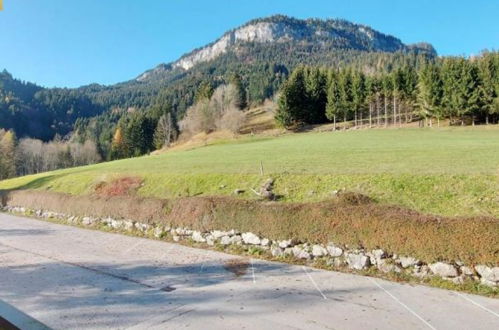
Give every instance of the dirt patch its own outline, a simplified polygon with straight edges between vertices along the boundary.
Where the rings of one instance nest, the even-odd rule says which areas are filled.
[[[224,268],[228,271],[232,273],[237,277],[238,277],[242,276],[246,274],[249,267],[248,259],[244,258],[236,258],[238,259],[233,259],[229,260],[224,263]]]
[[[105,197],[125,196],[129,196],[134,195],[137,190],[141,187],[143,180],[138,177],[122,177],[109,182],[102,182],[96,185],[94,190],[97,195]]]
[[[389,252],[410,256],[429,262],[440,261],[461,261],[471,265],[481,263],[499,265],[499,219],[491,217],[441,217],[424,214],[404,208],[372,202],[369,197],[349,194],[318,203],[286,203],[245,200],[227,197],[192,197],[173,200],[165,200],[127,196],[104,197],[100,196],[73,196],[57,193],[24,190],[9,192],[1,199],[9,206],[22,206],[32,209],[41,209],[70,214],[131,219],[145,223],[165,224],[176,227],[185,227],[200,231],[237,229],[243,232],[249,231],[272,240],[280,240],[292,238],[305,242],[326,244],[332,242],[339,244],[370,249],[381,248]]]

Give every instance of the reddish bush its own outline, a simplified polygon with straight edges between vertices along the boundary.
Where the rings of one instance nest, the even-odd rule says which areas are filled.
[[[124,177],[117,179],[110,182],[103,182],[98,184],[95,188],[96,194],[104,197],[123,196],[130,196],[135,194],[135,193],[142,184],[142,179],[137,177]]]

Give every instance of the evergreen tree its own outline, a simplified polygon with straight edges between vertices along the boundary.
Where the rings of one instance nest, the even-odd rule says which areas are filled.
[[[373,113],[376,117],[376,125],[380,127],[381,119],[381,111],[380,113],[381,101],[382,89],[383,85],[382,84],[382,78],[378,76],[373,76],[371,79],[371,86],[373,98]]]
[[[343,70],[339,75],[339,83],[340,105],[340,112],[343,117],[343,121],[346,122],[353,108],[353,103],[352,80],[352,74],[350,70]]]
[[[240,75],[236,74],[231,75],[230,84],[234,85],[235,96],[234,94],[235,101],[235,105],[238,109],[242,110],[246,108],[247,106],[247,95],[246,90],[243,85],[241,79]]]
[[[284,85],[281,91],[281,94],[278,103],[279,107],[275,118],[276,118],[277,122],[284,127],[288,128],[305,123],[307,104],[307,94],[305,80],[305,71],[303,67],[298,67],[291,75],[288,81]]]
[[[214,93],[214,89],[211,83],[207,81],[202,81],[204,82],[201,82],[197,90],[194,98],[194,102],[197,103],[203,100],[209,100],[213,94]]]
[[[461,103],[458,96],[460,87],[460,77],[462,72],[461,68],[462,64],[461,59],[457,58],[448,58],[444,60],[442,67],[442,91],[443,91],[441,104],[442,104],[444,113],[451,119],[451,125],[452,123],[452,118],[456,116],[460,116],[462,114]]]
[[[130,156],[134,157],[142,155],[148,153],[154,149],[153,142],[153,138],[155,127],[153,121],[142,113],[134,113],[131,117],[126,126],[125,133],[125,137],[129,150]]]
[[[479,72],[481,83],[481,93],[483,105],[482,109],[482,113],[485,118],[486,124],[489,124],[489,115],[495,115],[499,114],[499,109],[498,94],[499,90],[496,81],[499,74],[496,67],[494,63],[494,57],[489,54],[484,54],[482,58],[479,61]]]
[[[327,119],[334,122],[334,129],[336,129],[336,120],[337,116],[341,113],[341,102],[340,89],[338,75],[332,74],[330,77],[329,87],[327,96],[326,115]]]
[[[403,69],[403,89],[402,87],[403,102],[406,124],[408,121],[410,115],[412,119],[413,106],[415,105],[417,97],[417,90],[418,76],[416,71],[413,66],[404,66]]]
[[[365,85],[366,91],[365,95],[367,104],[368,104],[368,118],[369,128],[373,127],[372,126],[373,115],[375,110],[376,98],[376,89],[375,78],[371,77],[367,76],[369,77],[366,77]]]
[[[360,71],[356,71],[353,75],[352,82],[352,103],[354,114],[355,122],[356,127],[357,125],[358,114],[363,112],[365,106],[366,96],[365,75]]]
[[[320,68],[316,67],[308,70],[306,77],[306,96],[308,99],[305,101],[308,105],[304,120],[308,123],[313,124],[323,123],[326,119],[325,115],[325,111],[327,100],[327,79],[325,74]]]
[[[389,109],[390,100],[392,96],[393,92],[393,81],[389,75],[384,75],[382,78],[382,91],[383,95],[384,115],[384,121],[385,127],[388,125]]]
[[[460,72],[458,82],[458,89],[454,92],[456,96],[456,103],[458,111],[458,115],[462,118],[462,124],[464,116],[472,116],[472,122],[474,125],[474,119],[477,113],[481,110],[482,106],[480,83],[478,72],[478,69],[474,63],[460,58],[459,63]]]
[[[441,119],[442,115],[441,106],[443,91],[439,68],[438,66],[432,63],[429,63],[419,71],[419,76],[417,88],[418,88],[418,105],[420,110],[419,113],[424,118],[430,118],[434,117]]]
[[[404,89],[405,83],[404,79],[405,77],[403,68],[398,68],[392,73],[392,77],[393,95],[392,93],[393,102],[392,106],[393,110],[393,124],[397,124],[397,115],[401,124],[401,111],[400,113],[401,105],[401,101],[404,97]]]

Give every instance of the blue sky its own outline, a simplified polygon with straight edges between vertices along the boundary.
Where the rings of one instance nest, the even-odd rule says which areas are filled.
[[[183,54],[214,40],[227,30],[242,24],[250,19],[279,13],[300,18],[316,17],[325,18],[341,18],[368,25],[382,32],[396,36],[406,43],[425,41],[432,43],[440,55],[467,55],[479,53],[483,49],[499,49],[499,0],[450,1],[444,0],[393,1],[279,0],[81,0],[4,0],[4,11],[0,11],[0,69],[5,68],[16,77],[45,86],[74,87],[94,82],[108,84],[129,80],[160,63],[173,61]]]

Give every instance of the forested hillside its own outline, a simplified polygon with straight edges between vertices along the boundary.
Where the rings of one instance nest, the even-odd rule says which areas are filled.
[[[102,115],[94,120],[80,120],[77,125],[81,133],[92,137],[102,149],[101,142],[109,141],[112,129],[123,114],[160,106],[169,106],[175,118],[182,118],[187,108],[193,104],[195,94],[202,82],[209,82],[214,88],[227,82],[232,74],[239,74],[246,90],[249,104],[256,104],[274,95],[288,75],[297,65],[353,66],[368,72],[389,71],[394,67],[406,64],[417,65],[421,56],[433,58],[436,52],[430,45],[424,44],[408,46],[395,37],[385,35],[368,27],[341,20],[298,20],[281,15],[252,21],[227,33],[214,43],[193,51],[173,63],[160,65],[130,81],[110,86],[90,85],[74,89],[57,88],[47,89],[17,80],[5,71],[0,76],[0,128],[14,129],[18,137],[31,137],[48,141],[57,134],[63,136],[71,132],[77,120]],[[223,51],[213,52],[212,47],[223,42]]]
[[[222,128],[236,131],[241,123],[241,115],[236,111],[255,106],[280,94],[277,120],[286,127],[332,122],[345,122],[373,126],[405,123],[420,118],[437,125],[441,119],[449,119],[452,124],[467,124],[497,122],[499,110],[497,79],[498,73],[497,52],[485,53],[470,59],[437,57],[432,45],[422,43],[408,46],[397,39],[364,26],[341,20],[296,19],[283,16],[274,16],[251,21],[226,33],[219,40],[184,55],[174,62],[160,65],[129,81],[109,86],[94,84],[77,88],[45,88],[16,79],[5,70],[0,75],[0,127],[3,131],[4,154],[9,154],[13,140],[21,159],[31,159],[30,165],[9,172],[9,176],[90,163],[98,161],[142,155],[171,142],[182,133],[208,132]]]
[[[498,56],[495,52],[483,54],[475,58],[439,58],[430,44],[405,45],[397,38],[385,35],[368,27],[341,20],[297,19],[281,16],[254,20],[228,32],[215,42],[186,54],[173,63],[162,64],[132,80],[111,86],[93,84],[74,89],[60,88],[49,89],[15,79],[5,70],[0,75],[0,128],[4,130],[4,145],[11,145],[13,140],[23,151],[24,158],[33,159],[31,166],[14,171],[22,174],[112,159],[142,155],[171,142],[183,131],[192,134],[224,128],[236,131],[241,123],[241,115],[237,112],[280,94],[277,120],[285,127],[295,127],[304,124],[350,121],[354,124],[379,125],[396,124],[422,118],[432,123],[448,118],[455,124],[471,124],[498,120]],[[82,149],[87,156],[81,158]]]

